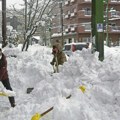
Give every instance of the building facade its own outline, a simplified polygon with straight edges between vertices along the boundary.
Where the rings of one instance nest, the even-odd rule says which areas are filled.
[[[64,43],[79,42],[90,42],[91,34],[91,18],[92,10],[91,12],[92,4],[92,0],[66,0],[63,4],[62,8],[61,7],[60,9],[59,3],[56,7],[53,13],[54,17],[52,19],[52,42],[53,42],[57,39],[62,40],[62,36],[64,41]],[[108,36],[109,42],[111,42],[117,45],[120,39],[120,0],[108,0],[108,9],[107,8],[107,4],[105,1],[104,4],[104,40],[106,40],[106,36]],[[63,23],[61,20],[61,15],[62,14],[63,19]],[[61,14],[61,12],[61,9],[64,11]],[[63,29],[61,29],[62,27],[63,25]],[[63,37],[62,34],[61,33],[63,33]],[[108,12],[106,11],[108,10]]]

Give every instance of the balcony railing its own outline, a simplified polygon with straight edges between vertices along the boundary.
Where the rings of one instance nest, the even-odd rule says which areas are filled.
[[[116,12],[111,12],[110,17],[120,17],[120,12],[118,11],[114,11]]]
[[[77,0],[70,0],[71,3],[75,2]]]
[[[108,32],[120,32],[120,26],[108,26]],[[107,32],[107,28],[105,27],[104,31],[105,29],[105,32]]]
[[[108,11],[108,16],[107,15],[106,10],[104,13],[104,17],[107,18],[108,17],[109,19],[116,18],[120,18],[120,11],[113,10],[109,10],[111,11]]]
[[[77,29],[79,33],[86,33],[87,31],[87,33],[90,32],[91,32],[91,25],[87,24],[89,25],[81,25],[77,26]],[[104,27],[104,32],[107,32],[108,31],[109,33],[118,33],[119,32],[120,34],[120,26],[108,26],[108,30],[107,29],[107,27]]]
[[[87,27],[83,25],[79,25],[77,28],[78,33],[90,33],[91,31],[91,27]]]
[[[93,1],[91,0],[80,0],[79,3],[91,3]]]
[[[120,0],[108,0],[111,2],[120,2]]]
[[[80,10],[79,12],[78,10],[78,17],[81,18],[91,18],[91,11]]]
[[[108,0],[108,3],[111,4],[117,4],[115,5],[120,4],[120,0]]]
[[[91,2],[93,0],[83,0],[86,2]]]
[[[73,32],[77,31],[79,33],[90,33],[91,31],[91,24],[79,24],[81,25],[67,26],[67,28],[65,28],[65,32],[67,33],[68,32]],[[118,33],[119,32],[120,34],[120,26],[108,26],[108,30],[107,31],[107,27],[104,27],[104,32],[107,32],[108,31],[108,33]]]

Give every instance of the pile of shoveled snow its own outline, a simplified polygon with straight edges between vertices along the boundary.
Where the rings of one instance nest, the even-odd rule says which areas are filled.
[[[16,58],[12,57],[8,58],[8,68],[11,81],[13,87],[17,94],[16,99],[17,106],[13,109],[11,109],[5,113],[2,112],[0,119],[5,120],[19,120],[23,119],[26,120],[30,120],[31,118],[36,112],[41,113],[54,105],[54,110],[40,119],[47,120],[89,120],[119,120],[120,106],[119,102],[120,98],[119,93],[120,89],[119,84],[120,79],[119,70],[120,66],[115,60],[120,62],[120,57],[117,58],[118,49],[112,50],[110,52],[110,48],[105,48],[105,60],[102,62],[98,60],[98,53],[92,54],[90,50],[84,49],[81,51],[76,51],[68,60],[63,66],[60,66],[60,73],[53,74],[53,76],[49,75],[52,70],[52,66],[48,63],[51,61],[52,57],[51,52],[51,48],[36,46],[31,46],[28,52],[19,53]],[[35,87],[31,94],[26,94],[26,87]],[[83,84],[86,88],[86,92],[84,93],[78,88]],[[70,100],[65,98],[70,95],[71,95]],[[118,55],[119,57],[119,52]]]

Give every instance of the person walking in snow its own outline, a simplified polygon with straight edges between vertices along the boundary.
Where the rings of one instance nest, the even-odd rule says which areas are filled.
[[[4,86],[7,90],[11,90],[12,92],[12,90],[9,80],[7,68],[7,61],[5,56],[2,52],[2,50],[0,47],[0,80]],[[15,101],[14,97],[8,97],[9,99],[9,101],[11,105],[11,107],[15,107]]]
[[[63,64],[66,60],[67,62],[66,57],[63,51],[62,52],[60,46],[56,45],[53,45],[52,53],[54,57],[53,56],[52,62],[49,63],[54,66],[55,65],[57,70],[54,69],[54,72],[59,72],[58,67],[59,65],[63,65]]]

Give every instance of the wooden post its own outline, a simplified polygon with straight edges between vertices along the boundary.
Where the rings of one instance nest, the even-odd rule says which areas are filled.
[[[6,0],[2,0],[2,47],[5,47],[6,45],[6,38],[7,40],[6,33]]]

